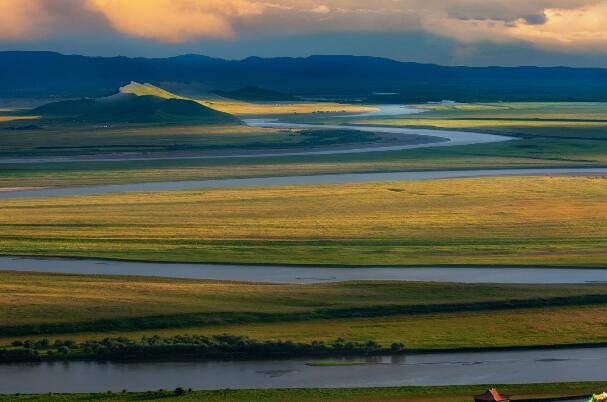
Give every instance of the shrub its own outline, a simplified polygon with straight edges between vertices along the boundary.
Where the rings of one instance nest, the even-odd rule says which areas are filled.
[[[405,347],[404,343],[400,342],[396,343],[397,342],[393,343],[392,342],[390,349],[393,352],[400,352],[404,350],[405,348]]]

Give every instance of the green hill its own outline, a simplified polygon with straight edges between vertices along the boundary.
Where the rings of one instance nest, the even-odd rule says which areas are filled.
[[[179,99],[192,100],[172,93],[163,89],[148,83],[141,84],[132,80],[131,83],[119,88],[119,93],[128,93],[133,94],[139,96],[154,96],[167,99]]]
[[[73,100],[54,102],[40,106],[24,113],[39,116],[49,117],[76,116],[81,114],[90,112],[94,107],[95,99],[79,99],[77,100]]]
[[[300,99],[294,96],[287,94],[275,91],[252,86],[247,86],[238,90],[232,91],[214,91],[214,93],[223,97],[226,98],[242,101],[255,102],[268,102],[291,101],[299,101]]]
[[[183,98],[148,84],[133,83],[121,88],[119,93],[108,97],[93,99],[85,99],[56,102],[44,105],[26,112],[46,118],[67,118],[78,121],[87,122],[117,123],[192,122],[217,125],[238,125],[242,123],[239,119],[232,115],[209,108],[189,99]]]

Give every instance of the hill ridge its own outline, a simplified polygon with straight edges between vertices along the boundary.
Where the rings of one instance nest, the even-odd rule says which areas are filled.
[[[151,84],[142,84],[132,81],[131,83],[120,88],[118,93],[107,97],[95,98],[86,98],[48,103],[26,112],[44,117],[59,119],[68,118],[74,120],[86,122],[121,123],[174,122],[192,122],[221,125],[238,125],[243,124],[238,118],[230,114],[218,111],[190,99],[180,97]]]

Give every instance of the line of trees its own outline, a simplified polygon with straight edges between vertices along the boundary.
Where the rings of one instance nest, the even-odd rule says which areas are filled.
[[[242,336],[224,334],[210,337],[197,335],[191,336],[186,335],[169,337],[153,336],[134,340],[124,337],[107,338],[100,340],[89,340],[79,343],[68,340],[58,340],[52,343],[48,339],[19,341],[13,342],[10,348],[0,348],[0,362],[11,362],[82,359],[113,360],[193,359],[220,358],[286,357],[311,355],[336,355],[398,353],[404,351],[405,345],[399,342],[392,343],[389,348],[382,346],[375,341],[359,342],[347,341],[341,338],[332,342],[314,341],[307,343],[287,341],[261,341]]]

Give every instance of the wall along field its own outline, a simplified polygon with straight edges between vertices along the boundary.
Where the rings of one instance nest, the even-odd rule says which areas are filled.
[[[377,265],[477,265],[604,266],[607,261],[605,234],[607,230],[607,179],[600,177],[500,177],[333,185],[283,186],[264,188],[181,191],[6,200],[0,201],[0,219],[2,223],[0,253],[10,255],[33,255],[95,257],[140,260],[295,264]]]

